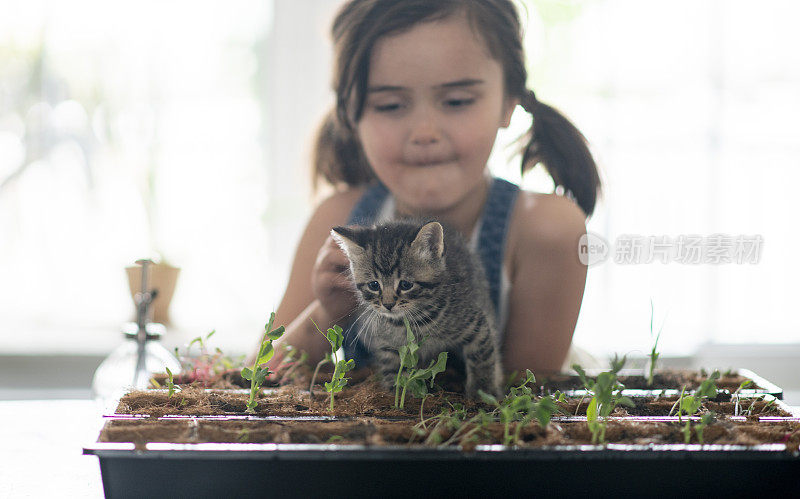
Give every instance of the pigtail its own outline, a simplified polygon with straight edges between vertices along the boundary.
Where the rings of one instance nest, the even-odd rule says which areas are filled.
[[[353,132],[352,128],[342,125],[335,110],[331,110],[324,118],[318,130],[315,142],[313,161],[313,189],[317,188],[320,177],[325,179],[328,183],[335,186],[343,184],[352,186],[368,183],[375,177]]]
[[[521,99],[521,106],[533,116],[533,126],[523,138],[529,140],[523,150],[522,161],[522,173],[531,170],[537,163],[542,163],[548,173],[552,178],[556,187],[561,186],[571,192],[578,204],[588,216],[592,214],[598,195],[601,191],[601,184],[597,167],[588,147],[588,143],[584,135],[558,110],[537,100],[533,91],[528,89]]]

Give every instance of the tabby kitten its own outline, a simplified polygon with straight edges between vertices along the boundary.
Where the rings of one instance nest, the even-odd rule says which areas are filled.
[[[464,363],[466,375],[466,396],[475,399],[479,389],[499,397],[502,378],[499,344],[487,283],[480,261],[469,249],[466,242],[456,230],[436,222],[392,221],[368,228],[353,226],[333,228],[331,235],[348,257],[357,295],[363,311],[360,335],[381,373],[386,388],[392,388],[399,365],[398,349],[407,342],[403,318],[407,317],[418,342],[424,338],[419,353],[420,365],[426,365],[444,351],[460,356]]]

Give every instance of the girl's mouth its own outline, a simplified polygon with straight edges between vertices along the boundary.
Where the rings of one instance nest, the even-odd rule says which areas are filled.
[[[406,164],[416,167],[431,167],[440,166],[452,163],[456,160],[452,159],[446,159],[440,160],[437,159],[433,160],[411,161]]]

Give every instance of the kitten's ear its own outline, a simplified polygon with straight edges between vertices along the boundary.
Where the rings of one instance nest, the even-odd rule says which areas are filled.
[[[350,227],[338,226],[331,229],[331,235],[333,239],[351,260],[358,257],[364,253],[364,247],[359,242],[359,233],[357,229]]]
[[[421,227],[411,244],[411,248],[424,257],[440,259],[444,253],[443,230],[442,226],[437,222],[429,222]]]

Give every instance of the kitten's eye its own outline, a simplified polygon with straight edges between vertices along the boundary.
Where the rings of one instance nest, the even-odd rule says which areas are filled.
[[[399,283],[398,288],[402,291],[406,291],[412,288],[414,284],[410,282],[405,280],[401,280]]]
[[[379,281],[372,281],[367,284],[368,289],[374,292],[378,292],[381,288],[379,283],[377,282]]]

